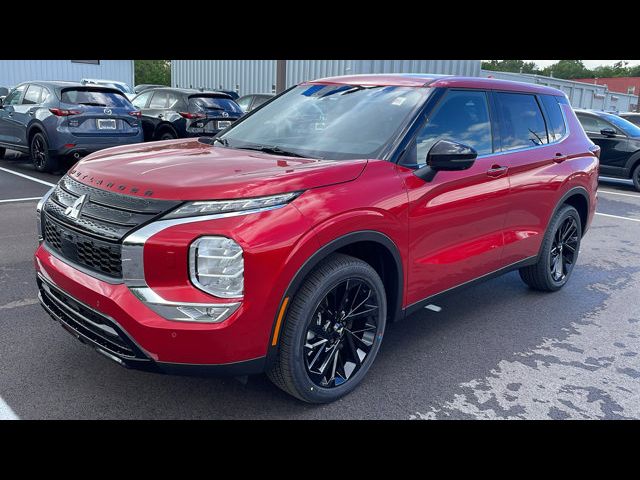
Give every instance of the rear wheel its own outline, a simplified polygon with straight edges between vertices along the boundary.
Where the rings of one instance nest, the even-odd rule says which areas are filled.
[[[376,356],[380,346],[386,323],[386,300],[384,286],[376,271],[367,263],[348,255],[334,254],[318,266],[308,277],[294,298],[287,314],[286,324],[283,329],[278,357],[273,368],[266,374],[278,387],[301,400],[312,403],[326,403],[334,401],[355,389],[365,376]]]
[[[32,136],[30,144],[30,154],[35,170],[42,172],[54,172],[58,167],[58,163],[57,158],[50,154],[48,143],[45,137],[41,132],[37,132]]]
[[[640,162],[635,168],[632,175],[632,179],[636,190],[640,191]]]
[[[0,147],[0,159],[3,159],[5,155],[6,151],[6,149],[2,147]]]
[[[165,140],[172,140],[177,138],[177,136],[171,130],[167,129],[166,129],[162,131],[161,131],[158,136],[158,140],[162,141]]]
[[[575,208],[569,205],[564,205],[553,217],[544,238],[540,254],[536,264],[520,269],[519,273],[523,281],[533,289],[544,291],[556,291],[563,287],[569,279],[578,257],[582,233],[580,216]]]

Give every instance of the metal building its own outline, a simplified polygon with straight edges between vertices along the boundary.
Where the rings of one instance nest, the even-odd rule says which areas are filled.
[[[241,95],[253,93],[271,93],[275,91],[276,77],[276,60],[171,60],[172,86],[179,87],[235,90]],[[286,60],[286,86],[288,87],[306,80],[311,80],[328,76],[375,73],[424,73],[480,76],[481,60]]]
[[[636,111],[639,96],[609,91],[606,85],[597,85],[545,76],[530,74],[526,74],[481,70],[481,76],[543,85],[552,87],[563,91],[567,96],[571,104],[575,108],[579,108],[599,110],[610,112],[619,112]]]
[[[133,86],[134,82],[134,60],[0,60],[0,87],[12,87],[24,81],[43,80],[56,80],[79,81],[83,78],[103,79],[121,81]]]

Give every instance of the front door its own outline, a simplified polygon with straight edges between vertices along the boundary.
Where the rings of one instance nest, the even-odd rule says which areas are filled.
[[[508,207],[509,180],[507,168],[502,164],[500,155],[494,155],[488,96],[486,92],[477,90],[451,90],[446,93],[417,134],[410,153],[400,163],[409,166],[416,159],[418,166],[425,163],[428,150],[440,139],[453,140],[473,147],[479,155],[472,167],[463,171],[439,171],[432,180],[427,182],[414,175],[412,170],[403,171],[409,204],[409,255],[407,301],[408,306],[430,296],[460,285],[498,269],[503,245],[503,230]]]

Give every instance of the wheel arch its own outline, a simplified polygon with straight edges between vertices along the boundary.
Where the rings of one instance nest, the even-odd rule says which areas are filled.
[[[590,202],[589,195],[585,187],[577,186],[570,189],[566,192],[561,197],[549,218],[551,219],[562,206],[567,204],[573,206],[578,212],[580,217],[583,237],[586,232],[590,208]]]
[[[626,173],[627,178],[632,178],[633,172],[635,168],[639,165],[640,165],[640,149],[632,154],[627,162],[625,167]]]
[[[33,121],[27,128],[26,137],[27,142],[27,146],[30,150],[31,140],[35,133],[42,133],[49,144],[49,139],[45,128],[43,124],[37,121]]]
[[[384,284],[387,303],[387,321],[392,322],[399,320],[402,316],[402,304],[404,288],[404,272],[401,255],[396,244],[386,234],[373,230],[365,230],[347,233],[324,245],[306,260],[293,277],[283,295],[279,304],[269,341],[269,349],[267,357],[268,366],[275,359],[278,348],[279,341],[274,344],[274,339],[279,340],[282,332],[286,326],[286,312],[290,304],[289,300],[293,298],[307,277],[319,263],[334,253],[341,253],[352,256],[364,261],[373,267],[380,276]],[[285,305],[285,299],[289,299]]]
[[[176,138],[180,138],[178,132],[171,122],[165,121],[163,121],[156,126],[153,133],[153,138],[156,139],[162,134],[162,132],[169,130],[174,134]]]

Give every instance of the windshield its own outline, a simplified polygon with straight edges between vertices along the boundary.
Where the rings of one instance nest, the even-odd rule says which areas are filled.
[[[628,135],[632,137],[640,137],[640,128],[631,122],[616,115],[608,114],[603,114],[604,118],[622,130]]]
[[[130,106],[128,100],[123,95],[113,92],[101,90],[93,90],[89,88],[80,88],[76,89],[70,89],[64,90],[61,94],[61,101],[64,103],[93,106],[108,107],[126,107]]]
[[[231,99],[219,97],[209,97],[205,96],[203,97],[190,97],[189,101],[193,104],[198,108],[203,109],[209,109],[224,110],[230,112],[234,112],[240,114],[243,112],[237,103]]]
[[[386,145],[395,137],[417,108],[426,98],[430,89],[389,86],[366,87],[347,85],[303,85],[294,88],[246,118],[220,137],[230,148],[256,147],[273,147],[307,157],[339,160],[343,159],[376,158]]]

